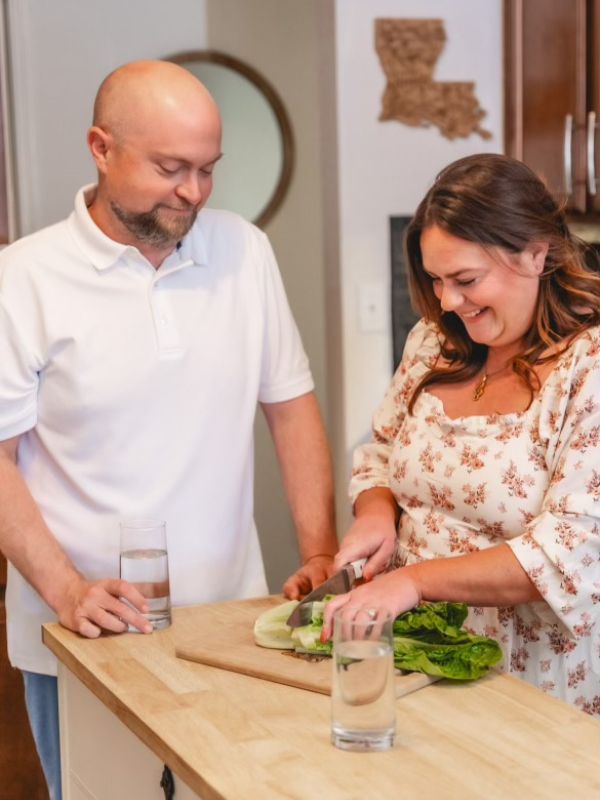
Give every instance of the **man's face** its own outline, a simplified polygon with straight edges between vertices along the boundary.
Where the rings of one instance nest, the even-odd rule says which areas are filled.
[[[103,178],[103,195],[115,219],[140,244],[158,248],[167,248],[176,245],[192,227],[198,212],[208,200],[212,189],[212,173],[220,154],[220,126],[217,121],[192,121],[178,125],[175,119],[152,130],[129,134],[113,141]]]

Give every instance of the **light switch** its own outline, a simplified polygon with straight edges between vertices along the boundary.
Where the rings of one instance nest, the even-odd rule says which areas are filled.
[[[358,312],[359,328],[362,333],[377,332],[382,332],[386,330],[388,317],[390,310],[390,305],[387,288],[384,283],[363,283],[358,286]]]

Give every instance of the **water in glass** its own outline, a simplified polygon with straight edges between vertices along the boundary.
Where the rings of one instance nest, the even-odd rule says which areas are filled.
[[[132,549],[121,552],[121,577],[134,585],[147,600],[149,609],[145,616],[153,625],[154,629],[160,629],[166,627],[170,624],[170,594],[167,551],[160,549],[148,548],[144,549]],[[131,631],[138,630],[129,626]]]
[[[338,748],[354,750],[385,750],[393,745],[395,730],[395,691],[393,653],[391,645],[385,641],[361,640],[349,640],[336,643],[333,661],[332,704],[332,741]]]

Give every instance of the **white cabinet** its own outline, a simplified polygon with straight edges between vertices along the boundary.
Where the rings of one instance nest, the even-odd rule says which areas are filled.
[[[160,784],[164,763],[144,744],[65,667],[59,663],[59,701],[63,794],[63,800],[165,800],[165,794]],[[192,791],[178,776],[173,775],[176,791],[175,800],[199,800],[200,796]]]

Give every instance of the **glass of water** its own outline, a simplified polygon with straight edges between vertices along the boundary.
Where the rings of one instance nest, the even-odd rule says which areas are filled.
[[[390,749],[394,744],[396,716],[395,711],[395,690],[393,652],[393,618],[389,613],[372,609],[353,609],[344,608],[334,614],[333,648],[332,709],[331,741],[336,747],[347,750],[370,751],[380,751]]]
[[[148,519],[132,519],[120,522],[120,577],[135,586],[146,599],[149,609],[144,615],[152,624],[155,630],[168,627],[171,623],[170,593],[166,533],[166,522]],[[139,632],[131,624],[128,629],[131,632]]]

